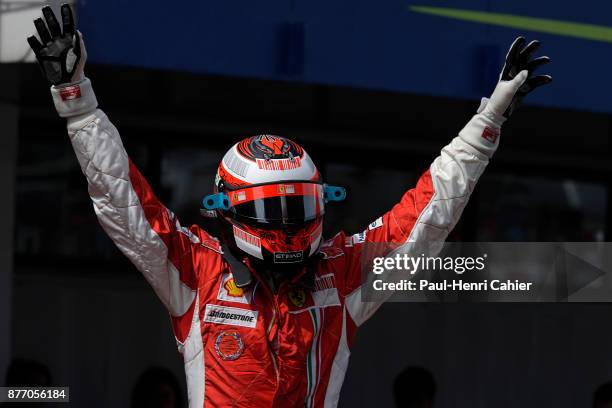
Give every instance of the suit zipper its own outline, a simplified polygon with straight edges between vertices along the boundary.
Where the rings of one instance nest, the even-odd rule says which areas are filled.
[[[278,384],[280,379],[280,375],[277,361],[273,350],[272,350],[270,346],[269,349],[270,354],[273,364],[275,370],[276,378],[277,386]]]
[[[276,298],[273,292],[268,288],[263,285],[271,298],[273,303],[272,312],[273,312],[272,317],[266,331],[266,339],[271,331],[273,325],[277,318],[278,311],[277,302]],[[275,370],[277,386],[280,380],[280,375],[279,368],[275,352],[272,348],[271,344],[268,344],[268,348],[273,364]]]
[[[269,343],[268,345],[269,353],[270,353],[275,371],[277,383],[278,385],[279,379],[279,370],[277,360],[276,361],[276,356],[272,347]],[[273,311],[272,319],[271,320],[266,334],[269,335],[269,334],[276,319],[277,309],[276,311],[276,306],[274,306],[272,311]]]

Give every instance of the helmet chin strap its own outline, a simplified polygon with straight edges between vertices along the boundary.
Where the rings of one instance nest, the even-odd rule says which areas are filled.
[[[230,266],[231,270],[234,280],[235,284],[240,288],[244,288],[252,283],[253,279],[252,275],[247,266],[233,255],[231,251],[226,244],[222,244],[223,256]]]
[[[269,286],[272,291],[276,292],[280,284],[285,281],[290,280],[302,271],[307,265],[303,264],[291,266],[285,265],[271,268],[267,267],[260,260],[254,259],[253,266],[256,270],[258,274]],[[230,248],[225,243],[221,246],[223,253],[223,258],[228,262],[236,285],[240,288],[244,288],[253,283],[253,277],[251,272],[247,266],[233,254]]]

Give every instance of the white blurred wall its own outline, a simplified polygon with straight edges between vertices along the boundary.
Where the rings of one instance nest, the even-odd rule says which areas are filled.
[[[34,57],[27,43],[26,38],[36,32],[32,21],[41,15],[40,9],[46,4],[50,4],[58,17],[60,4],[68,1],[53,0],[48,1],[11,0],[0,0],[1,11],[0,16],[0,62],[5,62],[34,61]]]

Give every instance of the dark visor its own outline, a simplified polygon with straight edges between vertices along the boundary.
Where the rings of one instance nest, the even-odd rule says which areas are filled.
[[[272,223],[297,224],[316,219],[324,214],[324,199],[323,186],[315,183],[284,183],[255,186],[229,192],[228,195],[231,205],[227,211],[240,218],[251,220],[260,223]]]
[[[312,196],[278,196],[276,197],[262,198],[234,205],[227,211],[234,214],[240,218],[252,220],[261,223],[267,223],[298,224],[313,220],[324,215],[324,202],[322,197]]]

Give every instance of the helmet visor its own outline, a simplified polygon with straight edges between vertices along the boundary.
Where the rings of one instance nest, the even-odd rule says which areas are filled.
[[[279,183],[256,186],[228,192],[231,206],[227,211],[241,220],[256,222],[260,224],[302,224],[320,217],[324,214],[324,204],[323,185],[315,183]]]

